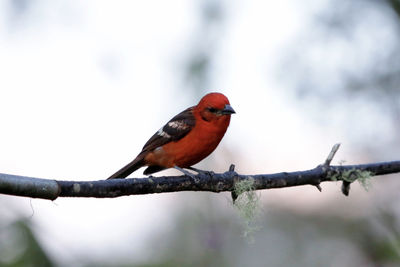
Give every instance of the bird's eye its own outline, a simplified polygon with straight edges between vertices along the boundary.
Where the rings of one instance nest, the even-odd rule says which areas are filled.
[[[219,110],[218,109],[210,107],[208,109],[211,113],[215,113]]]

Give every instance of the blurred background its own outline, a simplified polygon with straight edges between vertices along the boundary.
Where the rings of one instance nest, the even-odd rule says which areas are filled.
[[[236,112],[225,137],[215,152],[195,167],[223,172],[234,162],[239,173],[254,174],[311,169],[324,161],[334,143],[341,142],[342,146],[334,159],[334,164],[353,164],[400,159],[400,53],[400,0],[353,0],[337,2],[332,0],[230,1],[203,0],[139,1],[95,1],[5,0],[0,2],[0,172],[52,179],[75,180],[103,180],[133,159],[150,136],[174,115],[197,102],[207,92],[218,91],[227,95]],[[400,176],[394,175],[374,178],[368,193],[355,182],[348,198],[341,194],[339,183],[322,184],[322,193],[310,186],[260,191],[261,209],[253,244],[243,237],[243,223],[233,208],[229,193],[186,192],[123,197],[115,199],[59,199],[52,201],[0,195],[0,266],[399,266],[400,259]],[[172,175],[175,171],[167,170],[157,175]],[[141,169],[132,177],[143,177]]]

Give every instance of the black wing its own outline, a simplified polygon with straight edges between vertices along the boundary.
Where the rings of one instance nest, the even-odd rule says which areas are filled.
[[[151,137],[146,143],[143,148],[141,153],[146,151],[150,151],[156,148],[172,141],[177,141],[184,137],[195,125],[195,118],[193,114],[193,107],[190,107],[177,115],[170,120]]]

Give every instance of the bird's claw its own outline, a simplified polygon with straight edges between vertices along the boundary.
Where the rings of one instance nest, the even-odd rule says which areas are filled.
[[[174,168],[178,170],[184,174],[192,179],[195,183],[199,183],[200,179],[196,177],[197,176],[192,173],[184,169],[177,166],[174,166]]]
[[[201,175],[208,176],[212,178],[215,174],[213,171],[202,170],[192,167],[187,168],[196,172]]]

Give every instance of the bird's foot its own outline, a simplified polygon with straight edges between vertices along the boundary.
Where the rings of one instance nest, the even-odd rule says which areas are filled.
[[[188,176],[196,183],[200,182],[199,181],[199,179],[200,178],[196,177],[196,175],[184,169],[177,166],[174,166],[174,168],[178,170],[187,176]]]
[[[204,175],[208,176],[212,178],[213,177],[215,173],[212,171],[202,170],[192,167],[188,167],[188,169],[192,170],[200,174],[200,175]]]

